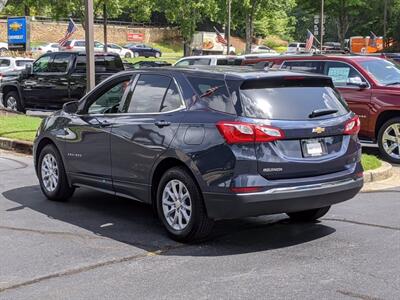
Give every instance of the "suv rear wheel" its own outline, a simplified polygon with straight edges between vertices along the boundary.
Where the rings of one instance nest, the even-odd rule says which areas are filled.
[[[4,97],[3,104],[6,108],[11,110],[25,113],[25,109],[22,104],[18,93],[15,91],[9,91]]]
[[[183,167],[175,167],[168,170],[161,178],[157,193],[157,211],[159,217],[172,239],[183,242],[189,242],[203,239],[211,232],[213,225],[213,220],[208,218],[201,193],[191,175]]]
[[[383,158],[391,162],[400,163],[400,117],[396,117],[389,120],[385,123],[383,125],[379,130],[378,137],[378,142],[380,153],[382,154]]]
[[[316,220],[320,218],[326,214],[329,210],[331,206],[327,206],[327,207],[297,212],[289,213],[287,213],[288,216],[295,221],[304,222],[311,222]]]

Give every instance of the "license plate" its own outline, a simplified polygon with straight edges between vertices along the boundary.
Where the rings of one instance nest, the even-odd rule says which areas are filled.
[[[311,157],[320,156],[326,154],[325,145],[323,141],[321,140],[304,140],[302,144],[303,144],[303,148],[304,156],[306,157],[308,157],[313,156]]]

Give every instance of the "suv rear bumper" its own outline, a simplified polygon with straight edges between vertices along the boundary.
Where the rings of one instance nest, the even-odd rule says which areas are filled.
[[[209,218],[214,219],[229,219],[281,213],[293,212],[319,208],[331,205],[351,199],[359,192],[363,185],[363,177],[356,179],[348,179],[321,183],[271,189],[261,192],[236,194],[232,193],[227,194],[217,193],[204,193],[204,199]]]

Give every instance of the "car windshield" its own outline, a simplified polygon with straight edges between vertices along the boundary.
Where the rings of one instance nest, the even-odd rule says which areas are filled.
[[[378,59],[374,60],[369,60],[360,62],[361,66],[372,76],[373,76],[378,83],[382,85],[394,85],[400,84],[400,68],[395,64],[386,60],[382,59]]]

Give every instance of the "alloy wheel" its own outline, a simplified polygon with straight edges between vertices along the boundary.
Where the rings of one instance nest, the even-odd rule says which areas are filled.
[[[14,111],[17,111],[17,100],[12,96],[11,96],[7,98],[6,105],[7,108]]]
[[[41,175],[43,184],[45,188],[48,192],[52,192],[57,188],[59,179],[59,172],[58,165],[56,159],[52,154],[48,153],[43,157],[41,165]]]
[[[170,226],[175,230],[181,230],[185,229],[188,225],[190,221],[192,214],[192,204],[190,194],[187,188],[184,183],[179,180],[174,179],[168,182],[165,186],[162,195],[162,207],[164,216],[169,226]]]
[[[395,159],[400,159],[400,123],[394,123],[387,127],[383,134],[382,138],[382,142],[383,148],[387,154],[391,157]]]

